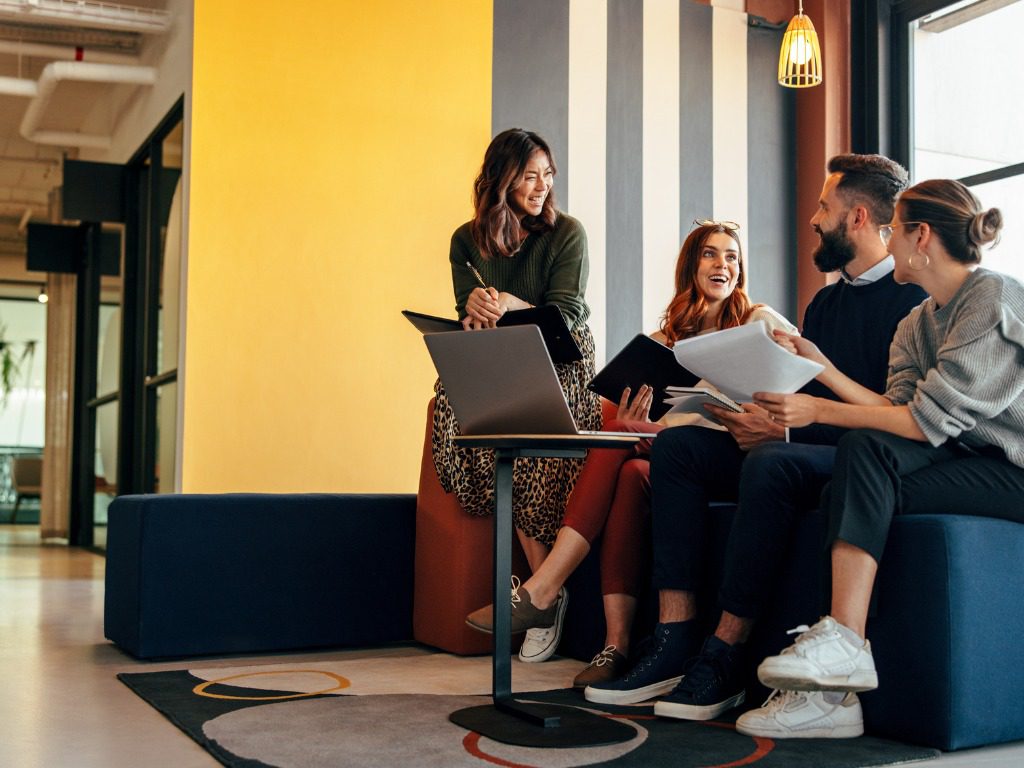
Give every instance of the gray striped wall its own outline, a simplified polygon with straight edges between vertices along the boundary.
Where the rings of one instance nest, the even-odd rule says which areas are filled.
[[[653,331],[672,290],[672,270],[679,245],[697,217],[729,218],[742,223],[741,237],[750,259],[750,290],[753,300],[769,303],[792,319],[796,316],[794,189],[795,153],[793,92],[776,85],[775,72],[781,32],[747,26],[737,1],[718,0],[711,6],[687,0],[494,0],[492,132],[515,126],[536,130],[550,142],[560,171],[555,190],[562,208],[581,220],[587,229],[592,264],[588,295],[600,362],[618,351],[636,333]]]

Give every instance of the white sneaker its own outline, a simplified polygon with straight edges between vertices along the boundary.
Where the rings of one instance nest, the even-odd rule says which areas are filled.
[[[518,657],[522,662],[535,663],[546,661],[554,654],[561,637],[568,598],[567,592],[563,586],[559,592],[554,625],[548,627],[527,629]]]
[[[853,692],[832,694],[821,692],[783,691],[776,690],[769,697],[761,708],[746,712],[736,720],[736,731],[745,735],[777,739],[788,738],[854,738],[862,735],[864,731],[862,709],[857,695]],[[829,703],[827,698],[837,698],[836,703]]]
[[[794,644],[782,651],[780,655],[766,658],[758,667],[758,677],[765,686],[774,689],[812,691],[823,690],[846,691],[867,691],[878,687],[877,675],[869,642],[865,641],[863,646],[854,645],[840,630],[841,626],[833,618],[826,616],[810,628],[805,625],[789,630],[789,634],[800,632]]]

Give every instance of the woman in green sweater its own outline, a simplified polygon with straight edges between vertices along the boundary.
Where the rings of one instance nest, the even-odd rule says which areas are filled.
[[[550,148],[539,135],[517,128],[498,133],[486,151],[482,169],[474,184],[474,218],[456,230],[451,240],[450,261],[457,313],[468,330],[493,327],[505,312],[553,303],[560,310],[585,359],[554,366],[578,429],[601,429],[600,399],[586,387],[594,375],[594,342],[586,322],[590,313],[584,297],[588,274],[587,237],[581,223],[557,209],[552,189],[556,167]],[[561,459],[516,459],[514,474],[513,520],[531,568],[538,568],[556,535],[582,461]],[[440,380],[435,385],[436,398],[432,440],[433,460],[443,489],[455,493],[467,514],[484,515],[493,513],[493,451],[456,448],[451,439],[459,431]]]

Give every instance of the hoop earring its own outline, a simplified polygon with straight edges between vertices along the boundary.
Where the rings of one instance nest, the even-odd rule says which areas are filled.
[[[920,271],[927,268],[930,264],[930,259],[927,253],[920,251],[917,251],[908,258],[908,267],[914,271]],[[920,255],[924,255],[924,263],[920,266],[915,266],[914,257]]]

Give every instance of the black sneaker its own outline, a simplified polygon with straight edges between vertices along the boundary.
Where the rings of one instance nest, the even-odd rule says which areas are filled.
[[[692,652],[697,636],[696,621],[686,621],[656,625],[654,633],[645,652],[625,675],[614,680],[589,685],[584,692],[585,699],[595,703],[624,705],[641,702],[670,692],[677,686],[682,676],[682,667]]]
[[[730,645],[712,635],[705,642],[699,654],[685,662],[683,669],[683,678],[671,694],[655,703],[654,711],[656,715],[684,720],[709,720],[732,708],[741,705],[745,699],[744,669],[740,646]]]

